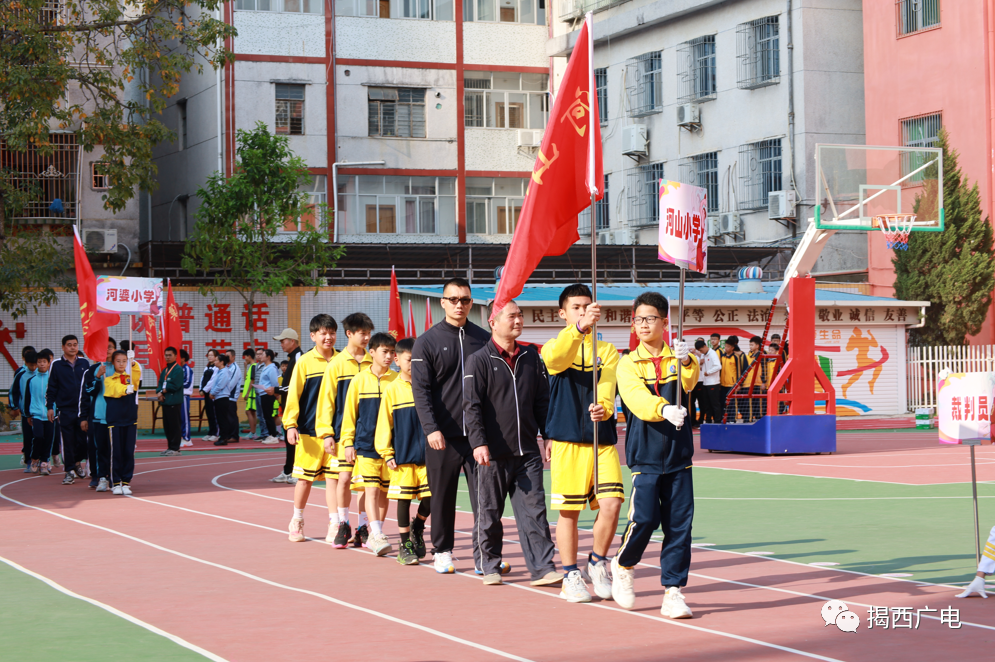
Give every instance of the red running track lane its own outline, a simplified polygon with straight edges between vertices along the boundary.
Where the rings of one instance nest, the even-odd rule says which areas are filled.
[[[695,550],[688,598],[697,613],[694,621],[677,623],[659,619],[660,589],[655,568],[639,568],[636,612],[623,612],[609,602],[570,606],[556,597],[557,589],[529,588],[516,544],[506,544],[506,557],[516,568],[505,587],[485,587],[465,576],[437,577],[429,566],[402,568],[391,560],[372,558],[367,551],[334,551],[323,543],[290,544],[283,530],[290,510],[290,488],[264,482],[276,462],[273,458],[205,457],[141,461],[136,485],[136,499],[127,500],[33,478],[4,487],[3,496],[161,545],[162,549],[0,500],[5,542],[0,542],[1,554],[80,593],[105,602],[230,660],[285,659],[291,642],[304,651],[332,648],[343,654],[368,654],[371,646],[390,659],[508,659],[498,654],[442,637],[441,633],[528,660],[593,659],[641,660],[658,657],[663,647],[699,659],[806,659],[802,652],[833,659],[908,660],[928,651],[953,653],[958,660],[980,652],[993,631],[966,626],[957,632],[926,620],[917,632],[865,631],[850,635],[823,625],[819,613],[825,597],[885,606],[945,606],[954,602],[949,589],[846,573],[716,551]],[[293,590],[294,586],[436,630],[426,632]],[[317,489],[308,512],[308,532],[319,537],[325,530],[324,498]],[[979,601],[956,601],[964,621],[991,623],[990,611]],[[724,632],[799,651],[793,652],[719,635]],[[461,536],[457,557],[471,559],[467,536]],[[266,584],[218,566],[227,566],[280,585]],[[65,563],[65,545],[72,544],[76,557],[71,567]],[[229,472],[217,484],[249,492],[216,489],[210,479]],[[312,631],[300,628],[302,610],[315,625]],[[459,525],[468,531],[473,519],[464,512]],[[508,540],[517,537],[509,521]],[[370,632],[390,633],[371,640]],[[863,618],[867,610],[851,607]]]

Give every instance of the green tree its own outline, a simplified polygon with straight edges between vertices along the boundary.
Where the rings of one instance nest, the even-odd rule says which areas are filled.
[[[896,294],[899,299],[929,301],[924,327],[911,331],[910,343],[920,345],[966,345],[967,337],[979,333],[992,301],[992,292],[995,285],[995,258],[992,254],[993,234],[989,219],[982,216],[978,184],[969,185],[958,163],[958,153],[950,147],[946,129],[940,131],[937,146],[943,149],[943,200],[945,216],[945,231],[941,233],[912,232],[909,237],[909,251],[896,251],[893,261],[896,277],[894,285]],[[915,212],[935,203],[936,194],[927,187],[916,200]]]
[[[221,0],[1,0],[0,7],[0,148],[5,155],[21,154],[17,159],[5,158],[0,164],[0,308],[17,314],[54,300],[52,264],[72,264],[71,254],[49,234],[36,233],[26,239],[7,241],[15,230],[11,218],[22,214],[25,203],[41,195],[12,165],[49,156],[55,151],[50,132],[71,132],[86,153],[101,145],[104,149],[103,170],[111,185],[103,197],[105,208],[119,212],[138,189],[154,190],[157,171],[152,159],[153,146],[174,136],[156,117],[165,108],[168,98],[177,92],[182,74],[192,71],[202,72],[204,63],[217,67],[232,59],[232,54],[219,46],[225,38],[236,35],[233,27],[211,17],[211,11],[221,6]]]
[[[334,265],[344,252],[344,248],[330,245],[326,207],[312,205],[302,187],[311,180],[306,164],[290,150],[287,138],[271,135],[265,124],[260,121],[252,131],[239,130],[237,134],[236,167],[230,179],[216,171],[196,194],[202,199],[192,240],[187,242],[182,264],[188,272],[207,279],[199,289],[204,296],[225,287],[237,291],[247,305],[246,329],[254,346],[255,330],[252,321],[256,295],[276,295],[293,286],[318,287],[324,283],[323,273]],[[280,234],[288,226],[299,228],[295,233]]]

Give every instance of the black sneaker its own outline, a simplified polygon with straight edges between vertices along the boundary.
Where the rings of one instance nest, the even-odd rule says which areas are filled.
[[[363,524],[357,528],[353,541],[353,546],[356,548],[360,548],[365,547],[369,537],[369,531],[367,525]]]
[[[73,473],[70,471],[65,473],[64,481],[63,479],[62,484],[64,485],[72,485],[75,480]]]
[[[86,472],[82,467],[81,463],[77,463],[74,469],[76,477],[83,479],[87,478]]]
[[[418,528],[412,525],[410,532],[410,540],[418,559],[423,559],[426,555],[426,547],[424,539],[424,528]]]
[[[351,528],[348,522],[343,522],[339,524],[338,531],[333,540],[333,548],[342,549],[347,547],[349,539],[351,536]]]
[[[397,562],[402,565],[415,565],[419,564],[419,558],[417,555],[411,540],[409,539],[400,546],[397,558]]]

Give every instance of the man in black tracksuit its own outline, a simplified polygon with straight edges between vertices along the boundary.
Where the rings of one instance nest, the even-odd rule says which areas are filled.
[[[553,563],[554,548],[546,515],[543,469],[545,450],[537,443],[537,433],[541,431],[544,438],[549,402],[548,376],[536,348],[516,343],[523,329],[523,315],[517,304],[511,300],[489,320],[493,332],[492,341],[466,361],[464,404],[469,440],[476,461],[477,501],[475,524],[484,584],[501,584],[504,504],[510,495],[523,553],[534,586],[553,584],[562,580]]]
[[[79,344],[76,335],[67,335],[62,340],[63,356],[53,361],[51,365],[46,397],[49,421],[54,423],[57,415],[62,441],[62,452],[66,473],[64,484],[72,484],[74,471],[79,478],[85,478],[87,473],[83,465],[88,456],[87,435],[80,427],[79,408],[82,379],[90,363],[79,355]]]
[[[462,468],[467,480],[472,510],[476,513],[475,466],[472,450],[468,441],[463,409],[464,367],[466,359],[490,341],[490,334],[466,319],[473,306],[470,285],[463,278],[452,278],[444,284],[442,305],[447,317],[416,340],[412,355],[412,390],[417,412],[427,439],[426,464],[431,492],[431,531],[436,572],[445,574],[456,572],[451,558],[455,535],[455,512],[459,473]],[[480,570],[477,536],[474,531],[473,546],[475,569]]]

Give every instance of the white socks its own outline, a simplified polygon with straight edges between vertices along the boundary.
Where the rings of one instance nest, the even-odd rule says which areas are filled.
[[[337,514],[329,514],[329,523],[337,526],[339,523],[339,519]]]
[[[371,535],[378,535],[382,533],[382,521],[371,521],[369,524],[371,531]]]
[[[337,512],[338,510],[338,517],[340,522],[344,522],[349,523],[349,507],[338,507]]]
[[[370,523],[370,521],[366,513],[367,512],[360,512],[358,520],[358,526],[360,527],[366,525]]]
[[[303,508],[299,509],[298,508],[294,508],[294,512],[293,519],[303,519],[303,514],[304,510]]]

